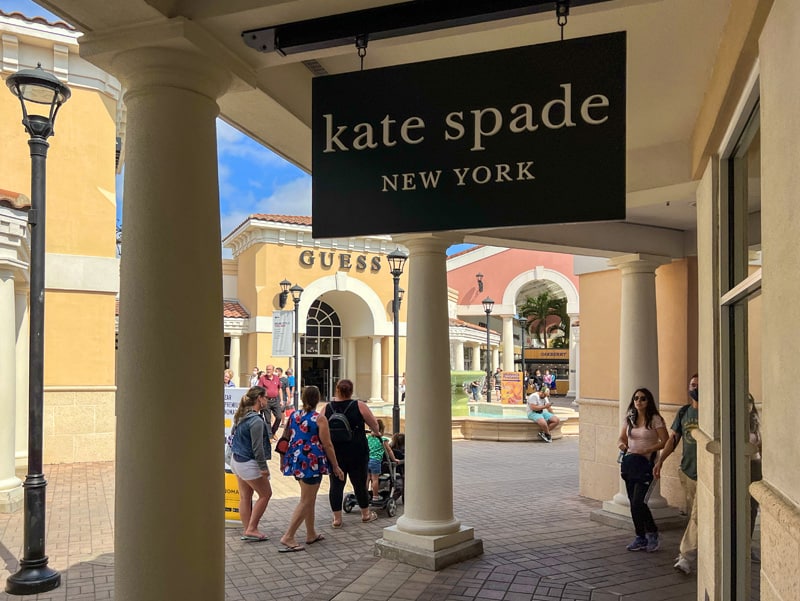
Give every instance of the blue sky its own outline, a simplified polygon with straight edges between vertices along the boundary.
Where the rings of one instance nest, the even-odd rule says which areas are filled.
[[[263,213],[311,216],[311,176],[219,119],[217,123],[221,230],[223,237],[229,233],[252,213]],[[59,19],[30,0],[0,0],[0,9],[7,13],[17,11],[29,17],[42,16],[50,20]],[[117,219],[121,222],[123,197],[123,174],[117,178]],[[473,245],[455,245],[448,250],[448,254],[460,251]]]

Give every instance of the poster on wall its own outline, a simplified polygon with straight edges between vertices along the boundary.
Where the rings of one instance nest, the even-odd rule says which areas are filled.
[[[288,310],[273,311],[272,346],[272,357],[292,357],[294,348],[293,342],[294,334],[294,311]]]
[[[223,441],[223,462],[224,460],[224,452],[230,436],[233,423],[233,418],[238,407],[241,399],[247,391],[247,388],[232,387],[225,387],[223,393],[223,418],[224,422]],[[225,480],[225,499],[224,504],[225,520],[239,521],[239,495],[236,477],[230,470],[230,465],[224,462]]]
[[[626,90],[626,32],[605,34],[450,58],[316,77],[312,81],[312,236],[317,238],[625,219]]]
[[[504,404],[522,404],[523,400],[523,377],[522,372],[515,372],[503,371],[501,374],[501,395],[500,402]]]

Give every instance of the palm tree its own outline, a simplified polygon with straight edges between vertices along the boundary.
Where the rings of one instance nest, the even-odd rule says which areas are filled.
[[[547,348],[550,335],[555,331],[559,330],[564,333],[560,338],[567,339],[569,334],[569,317],[566,312],[566,298],[557,298],[546,291],[535,297],[526,297],[524,304],[518,310],[519,315],[528,318],[528,329],[533,333],[537,340]]]

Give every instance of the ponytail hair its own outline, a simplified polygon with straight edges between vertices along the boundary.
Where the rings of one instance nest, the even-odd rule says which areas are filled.
[[[234,414],[233,425],[237,425],[242,418],[247,412],[250,409],[255,406],[258,401],[259,397],[266,393],[265,389],[259,386],[253,386],[243,396],[240,401],[239,406]]]

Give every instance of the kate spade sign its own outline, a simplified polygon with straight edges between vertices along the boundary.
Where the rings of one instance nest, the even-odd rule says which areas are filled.
[[[625,219],[625,86],[626,34],[621,32],[520,48],[323,77],[313,79],[312,166],[312,235],[323,237],[450,230],[467,228]]]

